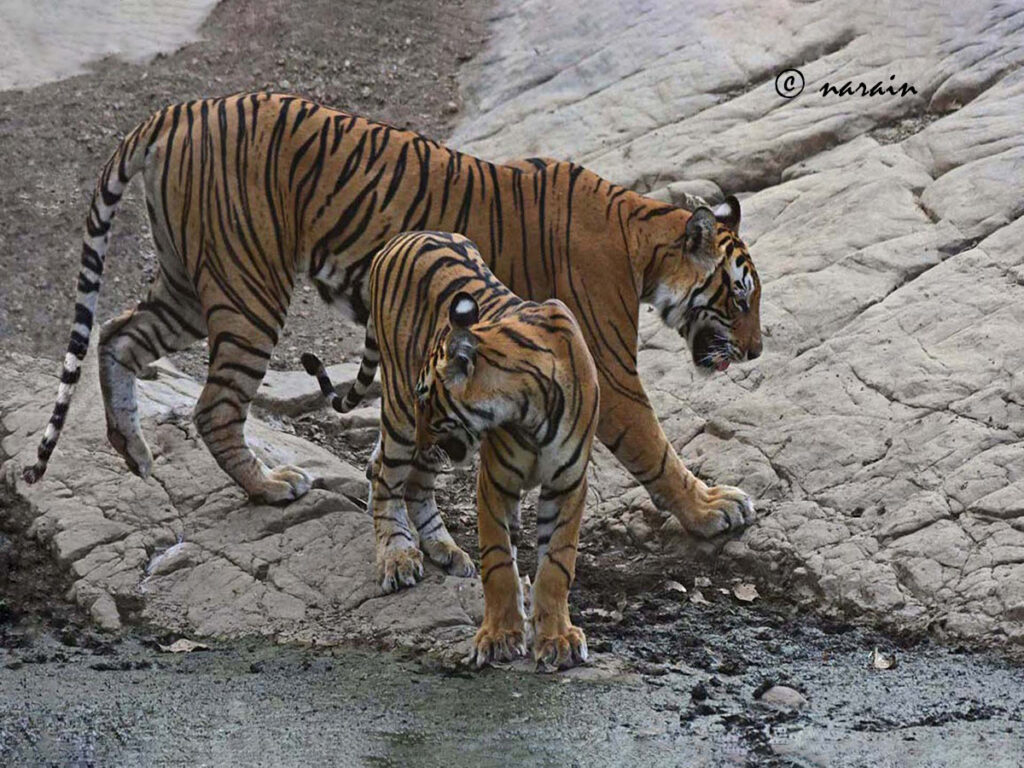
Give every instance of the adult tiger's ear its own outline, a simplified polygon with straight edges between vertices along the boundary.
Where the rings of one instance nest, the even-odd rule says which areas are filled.
[[[451,331],[447,344],[446,357],[443,374],[449,385],[462,383],[473,375],[478,342],[477,337],[468,329],[479,320],[479,308],[474,298],[469,293],[461,292],[453,298],[449,308],[449,319]]]
[[[723,202],[712,209],[717,221],[723,224],[734,233],[738,235],[741,216],[740,204],[737,198],[733,195],[728,195]]]
[[[716,217],[710,208],[702,205],[693,211],[686,225],[684,236],[684,253],[692,259],[701,268],[707,270],[713,269],[717,262],[717,255],[714,244],[715,237]]]

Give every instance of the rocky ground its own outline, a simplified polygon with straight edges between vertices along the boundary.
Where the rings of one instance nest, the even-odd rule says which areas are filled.
[[[435,2],[381,6],[222,2],[201,31],[203,40],[142,67],[106,60],[91,74],[0,97],[0,148],[19,159],[0,180],[0,260],[12,280],[0,280],[0,759],[13,764],[170,764],[188,754],[193,762],[444,764],[469,753],[473,764],[538,764],[1019,765],[1023,760],[1020,642],[1024,634],[1024,360],[1016,340],[1024,312],[1019,210],[1022,20],[1015,8],[994,6],[965,14],[908,6],[880,27],[881,7],[822,1],[767,12],[756,3],[696,3],[689,12],[598,2],[583,19],[562,1],[497,6]],[[615,179],[666,197],[739,193],[745,213],[741,229],[764,281],[765,356],[712,378],[695,375],[677,336],[644,315],[640,368],[667,432],[688,464],[708,480],[742,485],[757,497],[760,520],[740,538],[706,544],[684,537],[602,448],[595,458],[572,609],[591,641],[594,663],[570,675],[538,676],[526,665],[476,673],[459,664],[483,609],[479,584],[430,569],[423,584],[385,599],[377,590],[362,468],[380,415],[375,401],[344,417],[319,409],[313,383],[293,368],[307,347],[336,362],[335,380],[350,380],[361,335],[327,314],[301,289],[250,423],[250,440],[271,463],[298,462],[322,479],[322,487],[285,509],[251,506],[212,461],[188,420],[205,359],[201,348],[158,367],[139,389],[145,429],[157,460],[149,482],[130,476],[105,440],[92,354],[65,433],[45,481],[29,489],[17,479],[51,407],[72,299],[80,220],[96,170],[120,133],[163,102],[265,85],[299,91],[435,135],[493,159],[536,153],[576,158]],[[154,265],[137,190],[118,218],[100,315],[108,316],[141,297]],[[438,496],[457,539],[475,553],[471,472],[445,475]],[[917,96],[858,101],[815,94],[821,82],[889,77],[915,83]],[[787,102],[773,88],[777,70],[801,67],[808,89]],[[159,650],[184,637],[213,648],[182,655]],[[522,547],[523,573],[533,568],[533,550]]]
[[[326,762],[343,765],[536,765],[610,765],[907,766],[1018,765],[1024,756],[1020,723],[1024,712],[1024,671],[1007,659],[934,643],[925,638],[891,638],[844,623],[817,621],[788,600],[739,601],[736,577],[705,563],[681,563],[675,556],[642,557],[619,552],[585,556],[572,597],[574,620],[587,628],[592,664],[557,676],[538,674],[525,664],[472,672],[450,654],[366,649],[367,642],[322,647],[207,638],[191,652],[175,645],[194,636],[137,626],[114,633],[99,631],[86,613],[52,597],[68,587],[67,572],[19,533],[0,537],[0,574],[5,584],[0,616],[0,760],[10,765],[161,765],[192,764],[303,765]],[[24,505],[5,491],[2,500],[9,508]],[[393,645],[384,632],[369,644]]]

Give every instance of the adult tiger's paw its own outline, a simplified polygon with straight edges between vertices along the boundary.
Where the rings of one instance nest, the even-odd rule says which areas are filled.
[[[248,495],[255,502],[276,505],[285,505],[305,495],[313,485],[313,478],[304,470],[294,465],[282,465],[264,472],[261,484]]]
[[[722,485],[702,488],[696,508],[684,515],[682,522],[689,532],[704,538],[709,538],[725,532],[740,530],[755,519],[755,511],[752,499],[742,489],[731,486]]]
[[[415,585],[417,581],[423,577],[423,556],[420,550],[412,546],[398,548],[392,548],[385,551],[378,565],[378,569],[382,591],[387,594],[394,592],[404,587],[410,587]]]
[[[537,635],[534,640],[534,656],[537,663],[558,669],[566,669],[586,662],[588,658],[588,650],[585,635],[580,628],[570,625],[563,634],[551,635]]]
[[[492,627],[486,623],[477,631],[474,641],[474,648],[465,662],[480,668],[491,662],[511,661],[526,654],[525,630],[521,627],[508,628]]]
[[[452,540],[434,539],[423,539],[420,544],[432,562],[444,568],[449,574],[460,577],[472,577],[476,575],[476,568],[471,557]]]

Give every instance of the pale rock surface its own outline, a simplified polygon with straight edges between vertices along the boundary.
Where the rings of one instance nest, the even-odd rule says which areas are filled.
[[[763,280],[764,356],[711,378],[695,372],[679,337],[642,310],[640,370],[667,433],[690,467],[716,482],[742,485],[759,499],[761,519],[723,554],[773,583],[782,573],[820,608],[888,626],[920,628],[987,643],[1024,643],[1024,252],[1024,133],[1024,8],[992,0],[967,4],[825,0],[813,3],[698,0],[681,12],[677,4],[600,0],[583,7],[565,0],[502,1],[490,48],[464,72],[465,116],[452,141],[460,148],[494,160],[536,155],[576,160],[615,181],[680,204],[693,193],[714,200],[734,192],[743,202],[742,232]],[[603,449],[595,460],[592,509],[583,536],[606,533],[636,542],[643,523],[674,529]],[[821,96],[823,83],[841,86],[846,80],[914,85],[917,94],[873,98]],[[802,95],[786,101],[774,89],[778,72],[800,68],[807,83]]]
[[[144,431],[156,457],[152,477],[144,481],[130,474],[107,443],[95,363],[95,350],[91,350],[64,434],[45,478],[36,486],[25,486],[15,470],[31,461],[40,425],[45,424],[56,388],[55,364],[12,354],[0,361],[3,378],[0,401],[4,453],[12,458],[5,466],[4,478],[29,505],[28,535],[50,550],[71,577],[70,597],[87,609],[98,626],[112,631],[130,619],[188,635],[223,637],[256,634],[311,643],[336,642],[347,637],[370,637],[393,644],[441,644],[440,651],[471,635],[482,614],[482,593],[476,580],[452,578],[429,566],[425,581],[403,595],[384,597],[375,578],[372,522],[365,510],[367,486],[363,467],[353,467],[315,445],[250,418],[247,433],[252,446],[270,464],[295,463],[309,470],[323,485],[287,507],[253,506],[215,463],[190,421],[199,385],[167,364],[157,365],[157,379],[139,383],[139,399]]]

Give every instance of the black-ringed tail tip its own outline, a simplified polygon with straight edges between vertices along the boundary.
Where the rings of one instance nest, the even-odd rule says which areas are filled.
[[[337,392],[322,361],[313,353],[307,352],[302,354],[301,361],[306,372],[317,379],[322,393],[334,409],[340,413],[347,413],[360,404],[374,380],[380,357],[372,321],[366,328],[362,360],[356,379],[352,382],[343,399]]]
[[[316,376],[325,369],[322,362],[314,353],[306,352],[301,355],[301,362],[307,374],[312,376]]]
[[[22,473],[22,479],[28,484],[34,484],[42,477],[45,472],[45,467],[41,467],[38,465],[34,465],[24,469]]]

